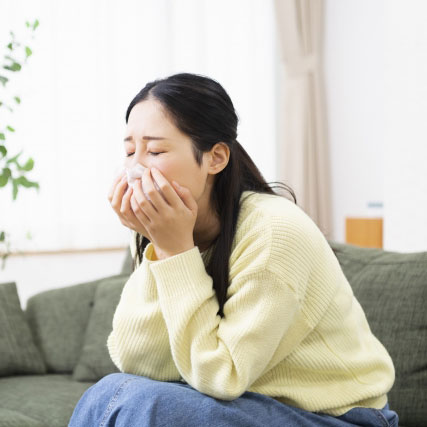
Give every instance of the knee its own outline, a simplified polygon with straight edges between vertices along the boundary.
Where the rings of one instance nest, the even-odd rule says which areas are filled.
[[[198,402],[199,393],[190,388],[178,383],[170,383],[153,380],[148,378],[130,374],[116,373],[106,376],[88,389],[78,403],[75,409],[70,427],[84,425],[123,426],[136,425],[140,424],[140,420],[145,420],[143,425],[154,425],[155,420],[164,420],[167,426],[176,413],[190,413]]]
[[[124,373],[112,373],[105,376],[92,386],[92,387],[97,388],[110,388],[115,386],[116,385],[120,385],[131,378],[141,378],[137,376],[132,374]]]
[[[121,373],[113,373],[104,377],[88,389],[85,394],[87,394],[86,398],[91,403],[103,406],[108,405],[110,401],[115,400],[124,393],[125,390],[128,395],[132,390],[134,388],[129,385],[142,377],[131,374]]]
[[[124,385],[138,377],[134,375],[122,373],[113,373],[104,377],[96,383],[89,388],[85,393],[87,399],[92,401],[91,396],[98,401],[101,400],[104,402],[108,399],[112,398]]]
[[[87,389],[81,397],[74,409],[72,417],[69,426],[93,425],[97,425],[103,417],[107,408],[109,407],[113,399],[127,383],[137,377],[135,375],[119,373],[114,373],[104,377]]]

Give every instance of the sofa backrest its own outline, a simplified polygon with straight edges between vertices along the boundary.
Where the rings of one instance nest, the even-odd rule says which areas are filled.
[[[130,247],[128,247],[126,251],[125,257],[122,265],[121,272],[123,274],[131,274],[133,269],[133,262],[131,254]]]
[[[425,305],[427,298],[427,252],[415,253],[400,253],[371,248],[365,248],[329,241],[330,246],[335,253],[356,297],[364,310],[372,331],[387,349],[394,363],[396,374],[395,383],[388,396],[391,409],[395,409],[400,418],[400,423],[406,427],[419,427],[427,424],[427,407],[425,403],[427,387],[427,312]]]
[[[30,327],[35,343],[42,353],[49,373],[72,373],[79,359],[88,322],[94,302],[95,293],[98,285],[107,278],[102,278],[95,280],[42,292],[33,296],[28,299],[25,315]],[[113,278],[126,274],[130,275],[132,271],[132,260],[129,246],[126,251],[120,274],[108,278]]]
[[[90,314],[97,285],[103,279],[92,281],[42,292],[33,296],[28,299],[25,314],[35,342],[42,354],[45,361],[48,372],[57,373],[71,373],[78,360],[83,342],[85,331]]]

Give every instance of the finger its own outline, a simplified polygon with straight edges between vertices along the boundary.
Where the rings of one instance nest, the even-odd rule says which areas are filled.
[[[150,218],[146,215],[139,205],[138,201],[136,199],[135,194],[132,194],[130,201],[132,213],[136,218],[144,227],[147,231],[151,222]]]
[[[107,197],[110,202],[111,202],[113,197],[114,191],[116,186],[126,174],[125,175],[125,171],[122,172],[115,177],[111,186],[108,192]]]
[[[128,186],[126,176],[123,176],[122,178],[116,186],[111,200],[111,204],[116,213],[119,213],[123,196]]]
[[[139,220],[135,215],[131,207],[130,201],[133,194],[133,188],[130,186],[128,186],[127,179],[126,175],[124,175],[117,185],[115,189],[114,194],[112,200],[112,205],[120,220],[123,225],[133,230],[140,232],[141,230],[141,224]],[[148,234],[144,227],[144,236],[148,238]]]
[[[160,194],[158,190],[155,187],[153,179],[149,168],[146,168],[143,174],[142,180],[145,197],[149,199],[151,203],[157,212],[159,212],[169,206],[168,204]]]
[[[125,193],[122,199],[120,210],[119,217],[124,225],[131,229],[138,230],[140,226],[138,219],[135,215],[131,207],[131,201],[133,194],[133,188],[130,186]]]
[[[196,213],[197,213],[198,207],[197,203],[194,198],[192,194],[188,188],[181,186],[175,181],[173,181],[173,185],[176,190],[177,193],[186,206],[187,208]]]
[[[128,186],[128,187],[123,196],[121,202],[120,209],[120,213],[124,216],[127,214],[130,209],[130,201],[133,191],[133,190],[132,186]]]
[[[167,204],[174,208],[180,206],[181,202],[180,198],[177,194],[173,186],[169,182],[166,178],[159,170],[155,168],[151,168],[151,173],[160,190],[157,190],[157,192],[160,192],[164,199]]]
[[[146,197],[143,191],[142,186],[141,179],[136,179],[134,187],[134,197],[137,204],[133,209],[134,213],[136,213],[141,210],[142,210],[147,217],[151,220],[157,213],[157,211],[150,200]]]

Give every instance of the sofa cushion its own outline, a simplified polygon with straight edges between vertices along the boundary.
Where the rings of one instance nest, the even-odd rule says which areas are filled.
[[[74,408],[82,395],[93,383],[86,383],[73,381],[70,375],[48,374],[46,375],[29,375],[0,378],[0,406],[8,409],[10,413],[6,415],[10,417],[14,415],[11,411],[15,411],[23,416],[30,417],[38,424],[23,424],[6,424],[9,426],[25,427],[23,426],[63,427],[67,426],[73,412]]]
[[[5,376],[17,374],[42,374],[46,372],[46,368],[42,356],[35,344],[20,303],[15,282],[6,283],[0,284],[0,376]]]
[[[4,408],[0,408],[0,427],[47,427],[42,423],[21,413]]]
[[[399,415],[400,423],[408,427],[418,427],[427,425],[427,405],[425,405],[425,392],[427,388],[427,311],[425,305],[427,298],[427,252],[413,253],[403,253],[391,252],[373,248],[362,248],[352,245],[329,242],[336,255],[356,297],[364,310],[372,331],[388,350],[394,363],[396,372],[396,381],[388,396],[390,405]]]
[[[122,274],[116,276],[104,279],[98,286],[95,295],[93,308],[91,313],[86,332],[83,346],[79,361],[74,370],[73,374],[73,378],[78,381],[96,381],[100,379],[104,376],[114,372],[119,372],[110,357],[107,346],[107,339],[112,329],[112,323],[115,310],[119,302],[122,290],[126,281],[129,277],[129,274]]]
[[[97,280],[47,291],[34,295],[27,301],[26,316],[36,343],[44,358],[48,371],[54,373],[71,373],[78,360],[83,342],[84,335],[92,306],[96,287],[103,279]]]

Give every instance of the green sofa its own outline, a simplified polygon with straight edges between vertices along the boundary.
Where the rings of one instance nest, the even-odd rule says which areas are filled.
[[[0,427],[42,427],[58,427],[66,426],[77,402],[86,389],[104,376],[117,370],[110,360],[106,346],[106,340],[111,328],[112,318],[124,284],[131,273],[131,261],[129,249],[120,274],[85,283],[46,291],[29,298],[25,312],[21,310],[14,283],[0,284]],[[386,347],[394,360],[396,371],[396,382],[389,395],[390,406],[398,412],[401,426],[412,427],[427,427],[427,311],[425,307],[427,292],[427,252],[406,254],[358,247],[329,241],[341,266],[366,314],[373,332]]]

